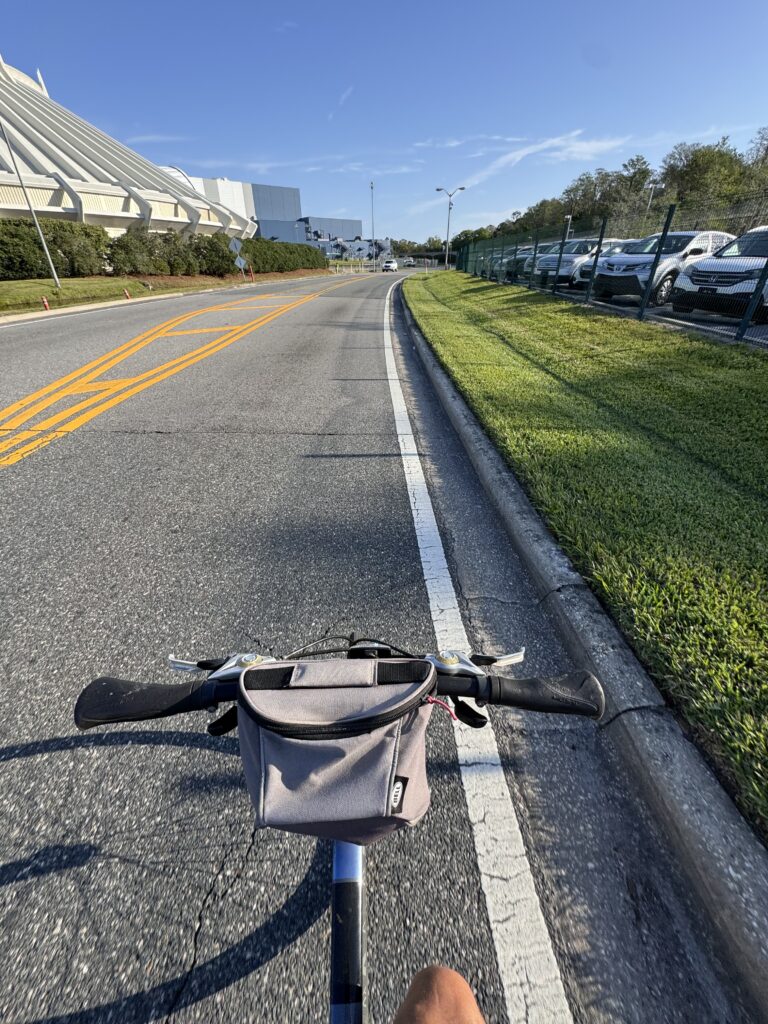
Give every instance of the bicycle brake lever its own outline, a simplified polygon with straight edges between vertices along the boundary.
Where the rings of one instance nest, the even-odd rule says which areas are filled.
[[[229,708],[219,717],[207,725],[207,732],[213,736],[220,736],[232,731],[236,728],[238,723],[237,712],[237,708],[233,706]]]
[[[493,663],[494,667],[503,667],[522,663],[525,656],[525,646],[518,651],[493,659]]]
[[[489,720],[487,715],[473,707],[468,703],[460,698],[452,698],[455,710],[456,716],[462,723],[472,728],[482,728],[487,725]]]

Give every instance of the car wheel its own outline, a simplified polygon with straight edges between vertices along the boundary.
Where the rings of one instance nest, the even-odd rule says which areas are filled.
[[[668,275],[661,280],[653,293],[653,304],[656,306],[662,306],[668,303],[674,283],[674,276]]]

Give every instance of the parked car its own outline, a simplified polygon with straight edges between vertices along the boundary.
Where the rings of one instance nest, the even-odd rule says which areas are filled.
[[[406,257],[403,262],[403,267],[415,267],[416,263],[414,257]]]
[[[643,296],[661,237],[660,232],[647,237],[628,247],[624,252],[600,261],[594,284],[595,298],[610,298],[618,295]],[[735,237],[726,233],[706,231],[677,231],[667,233],[654,279],[651,300],[655,305],[664,305],[669,301],[676,279],[688,260],[694,257],[709,255]]]
[[[697,308],[718,312],[727,316],[742,317],[768,258],[768,224],[750,230],[724,246],[708,258],[696,260],[682,269],[677,277],[671,295],[674,312],[689,312]],[[768,317],[768,286],[766,286],[756,312],[758,319],[765,321]]]
[[[398,271],[398,264],[396,260],[391,258],[383,261],[381,270],[384,272],[391,271]]]
[[[584,263],[593,259],[596,252],[599,240],[595,238],[588,239],[574,239],[565,243],[560,257],[560,244],[558,243],[553,251],[537,260],[535,271],[536,276],[541,275],[542,284],[551,279],[557,274],[557,284],[574,284],[574,275]],[[617,239],[603,239],[602,248],[606,248]]]
[[[537,267],[539,259],[559,249],[560,243],[558,242],[541,243],[536,250]],[[534,250],[532,247],[526,256],[518,273],[527,278],[530,274],[533,264],[533,254]]]
[[[626,251],[627,247],[636,243],[639,239],[611,240],[604,240],[604,244],[597,265],[598,269],[601,261],[605,258]],[[573,280],[574,285],[586,287],[591,274],[594,261],[594,251],[591,256],[584,260],[579,266],[577,271],[574,275]]]
[[[534,250],[530,245],[523,247],[518,247],[516,255],[513,248],[508,257],[505,258],[505,266],[502,281],[509,282],[520,277],[522,273],[522,269],[525,261]]]

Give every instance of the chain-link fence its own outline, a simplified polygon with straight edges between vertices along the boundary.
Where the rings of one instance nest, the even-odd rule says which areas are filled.
[[[562,224],[543,226],[528,234],[498,236],[465,244],[456,254],[456,268],[496,283],[521,285],[597,305],[609,304],[641,319],[653,318],[702,328],[729,339],[742,339],[768,346],[768,190],[690,206],[681,204],[630,211],[605,218],[597,224],[578,223],[567,216]]]

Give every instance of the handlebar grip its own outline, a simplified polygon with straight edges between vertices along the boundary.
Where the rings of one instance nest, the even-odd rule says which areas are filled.
[[[136,721],[159,718],[204,709],[215,702],[215,685],[207,681],[198,681],[170,684],[143,683],[106,677],[100,677],[90,683],[81,693],[75,705],[74,716],[76,726],[82,730],[111,723]]]
[[[605,698],[601,683],[588,671],[580,671],[549,679],[536,678],[518,679],[501,676],[489,676],[490,692],[488,698],[489,703],[515,707],[519,709],[553,713],[581,715],[597,719],[601,718],[605,707]]]

